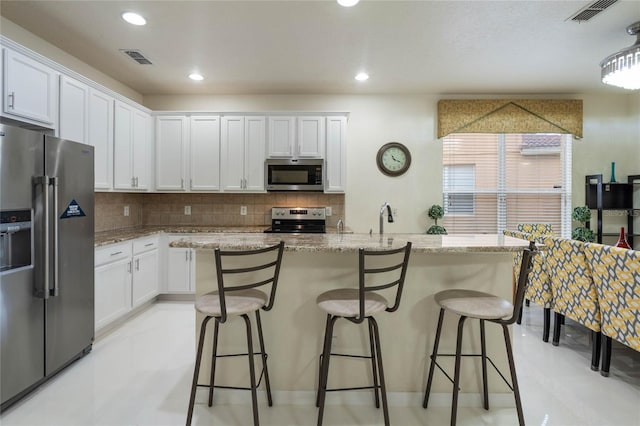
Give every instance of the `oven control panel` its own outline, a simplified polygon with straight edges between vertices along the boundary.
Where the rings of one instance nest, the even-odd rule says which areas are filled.
[[[323,207],[302,208],[298,207],[293,208],[291,207],[272,207],[272,219],[299,220],[309,219],[314,220],[326,220],[326,213]]]

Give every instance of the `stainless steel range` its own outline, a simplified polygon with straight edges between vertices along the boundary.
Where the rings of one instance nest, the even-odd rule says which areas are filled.
[[[309,208],[299,207],[273,207],[271,210],[272,226],[263,232],[270,233],[326,233],[326,215],[324,207],[313,207]]]

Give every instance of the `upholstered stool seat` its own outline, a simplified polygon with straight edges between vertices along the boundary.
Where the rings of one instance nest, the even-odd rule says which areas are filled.
[[[264,292],[254,289],[248,289],[229,292],[225,297],[226,311],[228,316],[241,315],[256,311],[266,305],[268,301],[268,296]],[[222,313],[219,294],[217,290],[198,297],[195,302],[195,310],[207,316],[220,317]]]
[[[387,250],[359,250],[359,271],[358,288],[346,288],[330,290],[319,295],[316,300],[318,307],[327,313],[323,349],[320,356],[318,390],[316,404],[319,408],[317,422],[318,426],[322,426],[326,392],[334,391],[373,389],[375,405],[379,408],[381,399],[385,426],[390,425],[378,325],[374,315],[384,312],[393,312],[398,309],[404,284],[412,244],[408,241],[405,247]],[[329,362],[335,356],[370,359],[374,385],[348,388],[328,388]],[[366,320],[368,324],[370,355],[339,354],[331,352],[334,324],[341,317],[355,324],[361,324]],[[395,296],[393,304],[388,303],[387,299],[376,292],[395,289]]]
[[[487,360],[498,370],[496,366],[487,355],[485,336],[485,322],[497,324],[502,326],[511,377],[510,384],[502,373],[498,372],[507,385],[513,390],[515,399],[519,425],[524,426],[524,420],[508,326],[514,323],[523,302],[529,275],[532,269],[532,259],[536,250],[535,243],[531,240],[529,248],[523,250],[515,294],[514,303],[508,301],[494,295],[474,290],[456,289],[441,291],[434,295],[435,302],[440,306],[440,310],[425,392],[423,407],[427,409],[433,378],[433,373],[437,368],[444,372],[443,368],[437,363],[437,356],[455,356],[455,369],[452,381],[447,373],[444,374],[453,382],[452,408],[450,421],[452,426],[456,424],[460,376],[461,357],[465,356],[480,357],[482,367],[483,405],[485,409],[489,409],[487,370]],[[438,353],[438,349],[444,320],[444,315],[447,311],[459,316],[457,331],[456,348],[455,355]],[[463,327],[466,319],[478,319],[480,324],[480,334],[481,354],[462,354]]]
[[[506,318],[512,314],[514,306],[509,302],[503,299],[487,293],[471,290],[453,289],[455,290],[448,290],[437,293],[434,297],[436,303],[443,308],[451,312],[462,316],[486,320]]]
[[[320,308],[331,315],[347,318],[352,318],[358,316],[360,308],[359,293],[359,289],[337,289],[328,291],[317,297],[316,302]],[[366,317],[386,310],[388,306],[387,300],[382,296],[373,292],[365,293],[364,308],[364,313]]]

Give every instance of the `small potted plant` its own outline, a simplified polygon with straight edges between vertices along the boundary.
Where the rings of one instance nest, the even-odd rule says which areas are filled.
[[[574,208],[572,213],[572,217],[574,221],[580,222],[582,226],[575,228],[572,232],[572,239],[585,242],[594,242],[596,238],[595,237],[595,233],[590,229],[586,227],[586,222],[590,221],[591,217],[591,210],[586,206],[580,206]]]
[[[448,234],[445,228],[437,224],[437,220],[442,218],[444,215],[444,209],[440,205],[434,204],[429,208],[428,212],[428,216],[435,221],[435,225],[431,226],[426,232],[428,234],[439,234],[444,235]]]

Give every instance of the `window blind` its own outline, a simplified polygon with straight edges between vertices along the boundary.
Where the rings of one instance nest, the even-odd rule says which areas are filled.
[[[571,136],[559,134],[495,134],[457,133],[443,138],[443,202],[445,213],[443,224],[450,234],[469,233],[501,233],[505,229],[516,229],[519,223],[551,223],[555,235],[569,236],[571,223],[571,184],[570,180],[571,160],[570,154]]]

